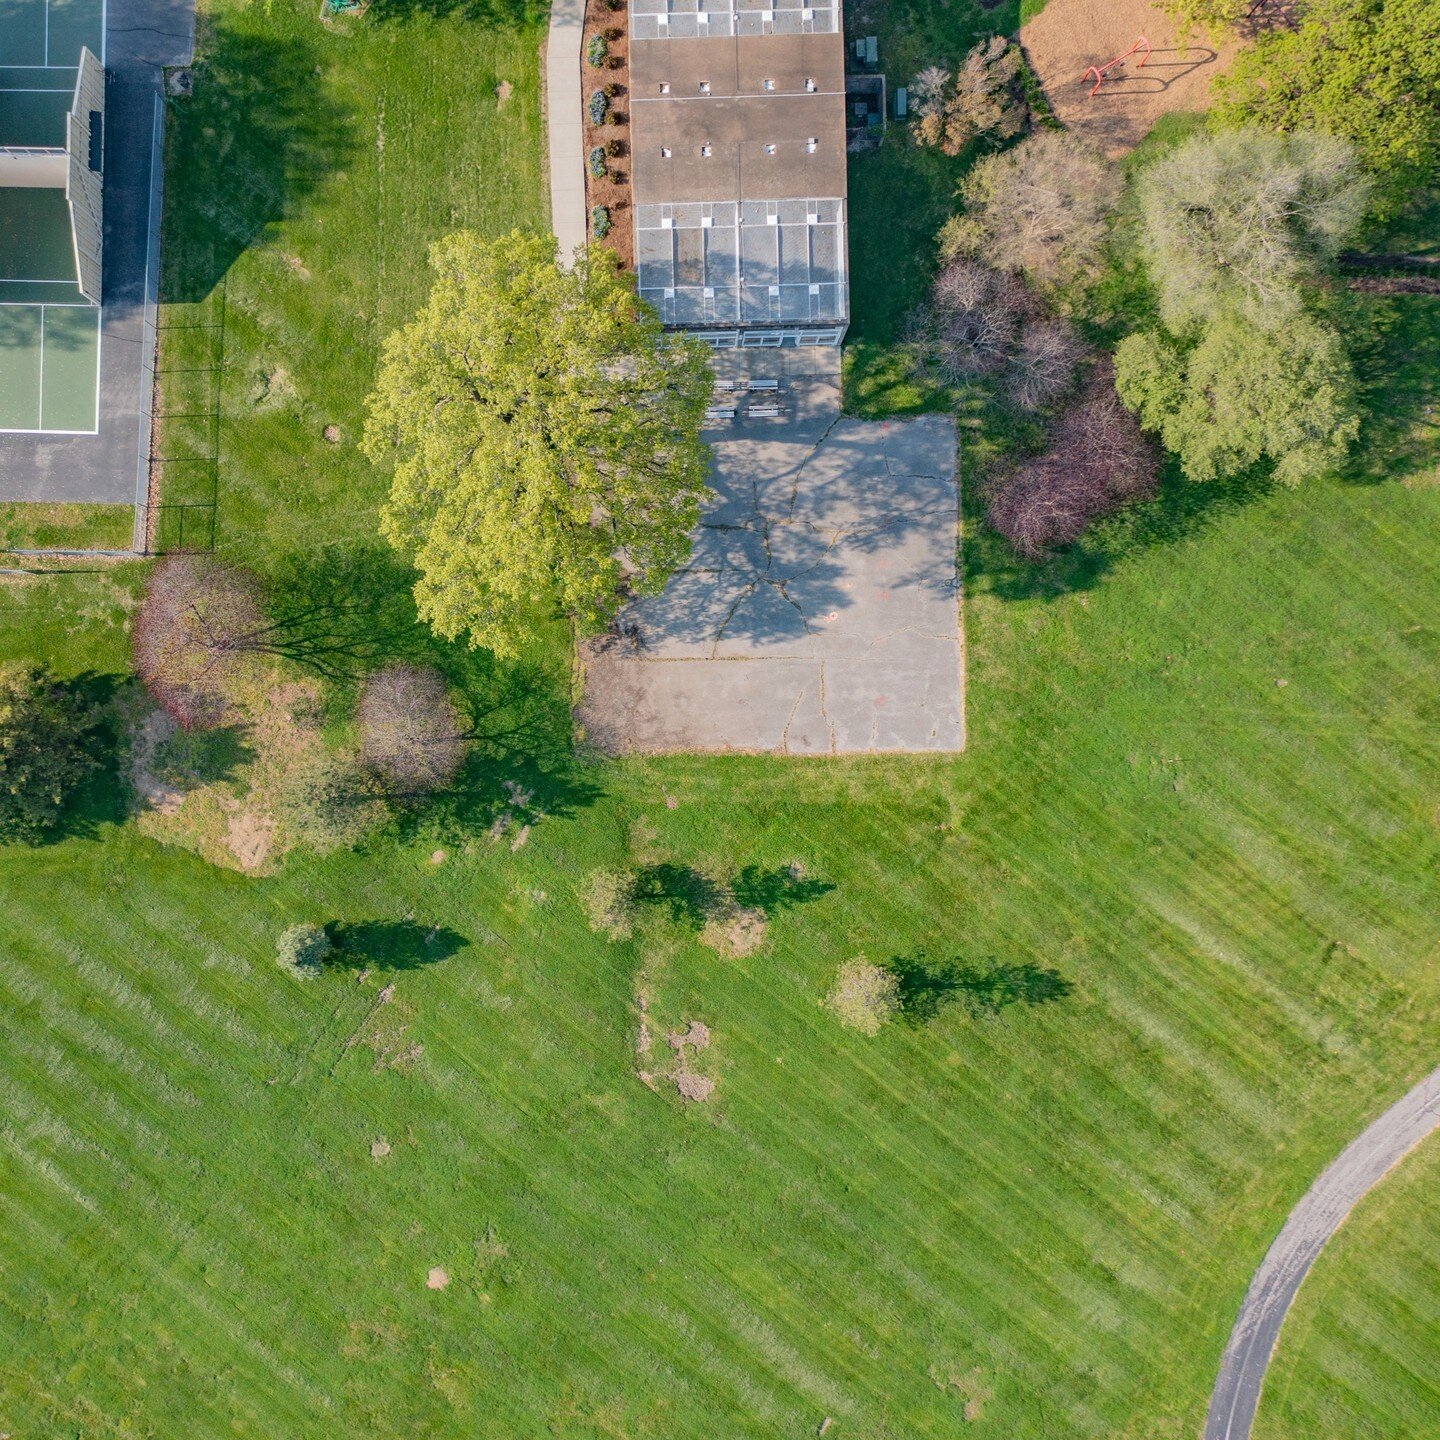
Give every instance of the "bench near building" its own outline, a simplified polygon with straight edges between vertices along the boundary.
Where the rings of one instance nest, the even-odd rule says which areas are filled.
[[[630,138],[638,288],[667,326],[690,331],[716,348],[841,345],[848,321],[844,50],[838,1],[803,4],[785,0],[634,0],[630,8]]]

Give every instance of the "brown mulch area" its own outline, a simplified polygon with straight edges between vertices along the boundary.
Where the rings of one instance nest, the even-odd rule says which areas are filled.
[[[1242,41],[1233,37],[1217,48],[1198,37],[1187,45],[1178,36],[1173,21],[1148,0],[1049,0],[1044,9],[1021,29],[1020,42],[1053,110],[1065,127],[1089,140],[1112,159],[1133,148],[1162,114],[1177,110],[1203,110],[1208,105],[1211,79],[1229,67]],[[1140,52],[1110,73],[1097,95],[1090,97],[1095,78],[1082,79],[1087,66],[1098,66],[1122,54],[1142,35],[1148,39],[1152,52],[1142,67]]]
[[[609,209],[611,227],[603,243],[616,253],[624,269],[633,268],[633,212],[630,186],[628,28],[626,9],[612,9],[606,0],[587,0],[581,59],[582,69],[582,105],[588,107],[589,97],[597,89],[608,84],[615,87],[608,124],[598,127],[590,124],[587,111],[584,121],[587,215],[602,204]],[[590,174],[588,160],[591,149],[618,140],[621,154],[608,158],[606,178],[597,180]],[[608,52],[605,64],[598,68],[590,65],[586,57],[591,37],[599,33],[607,37]]]

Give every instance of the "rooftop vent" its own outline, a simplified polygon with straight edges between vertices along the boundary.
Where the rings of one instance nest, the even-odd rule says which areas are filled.
[[[805,81],[805,88],[808,93],[813,93],[817,90],[816,80],[812,77],[807,77]]]
[[[699,153],[704,158],[708,158],[712,156],[712,147],[708,142],[701,145]]]
[[[807,153],[816,153],[818,143],[816,137],[809,137],[806,142],[806,147]]]
[[[776,146],[772,143],[767,143],[763,146],[765,155],[774,155],[776,152]]]
[[[773,91],[775,88],[775,83],[773,79],[767,78],[762,81],[762,86],[765,91]]]
[[[671,89],[669,81],[661,81],[659,84],[659,93],[663,95],[669,94]]]
[[[709,80],[699,82],[699,93],[703,95],[707,95],[711,93],[711,86]]]
[[[672,152],[669,146],[660,146],[660,157],[666,159],[671,158]]]

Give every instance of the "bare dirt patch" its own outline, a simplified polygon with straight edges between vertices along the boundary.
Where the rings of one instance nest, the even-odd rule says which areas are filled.
[[[226,829],[225,844],[241,870],[250,873],[262,870],[269,860],[277,823],[269,816],[250,810],[240,810],[231,817]]]
[[[428,1289],[435,1290],[443,1290],[450,1284],[450,1277],[447,1271],[437,1266],[430,1269],[427,1274],[426,1283]]]
[[[707,922],[700,934],[701,942],[725,958],[742,958],[753,954],[763,946],[767,937],[768,923],[763,911],[751,908],[735,907]]]
[[[1055,114],[1065,126],[1114,159],[1132,149],[1161,116],[1172,111],[1199,111],[1208,107],[1212,78],[1228,69],[1242,42],[1233,36],[1217,47],[1198,37],[1187,43],[1178,36],[1173,20],[1147,0],[1049,0],[1044,9],[1020,30],[1021,44]],[[1143,34],[1151,44],[1149,59],[1142,65],[1143,52],[1136,54],[1109,75],[1093,98],[1094,76],[1083,78],[1088,66],[1100,66],[1125,52]]]
[[[161,778],[154,770],[157,749],[175,734],[176,724],[164,711],[154,710],[143,719],[134,732],[131,753],[131,778],[135,795],[143,807],[163,816],[176,815],[183,804],[186,792]]]
[[[715,1081],[697,1072],[682,1069],[673,1076],[677,1091],[683,1099],[692,1102],[702,1103],[708,1100],[715,1087]]]
[[[672,1050],[683,1056],[684,1048],[688,1046],[698,1053],[710,1045],[710,1033],[708,1028],[702,1021],[692,1020],[684,1032],[672,1032],[667,1035],[667,1042]]]
[[[390,1155],[392,1147],[384,1137],[380,1137],[371,1142],[369,1153],[373,1160],[381,1160]]]

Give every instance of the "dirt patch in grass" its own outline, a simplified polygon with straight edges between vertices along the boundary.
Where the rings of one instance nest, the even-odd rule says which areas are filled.
[[[1049,0],[1044,9],[1021,28],[1020,42],[1055,114],[1065,127],[1086,139],[1112,159],[1125,154],[1143,138],[1162,115],[1179,110],[1201,111],[1209,105],[1212,78],[1228,69],[1242,42],[1234,36],[1217,47],[1199,38],[1188,43],[1179,37],[1173,20],[1147,0]],[[1088,66],[1100,66],[1124,53],[1142,35],[1150,40],[1150,56],[1142,66],[1143,49],[1109,73],[1098,93],[1091,97],[1096,77],[1084,78]]]
[[[698,1072],[681,1069],[673,1077],[677,1091],[684,1100],[699,1103],[703,1103],[709,1099],[715,1088],[715,1081]]]
[[[371,1143],[369,1152],[372,1159],[381,1160],[390,1155],[392,1147],[384,1137],[378,1137]]]
[[[437,1266],[430,1269],[427,1274],[426,1283],[428,1289],[435,1290],[443,1290],[450,1284],[450,1277],[447,1271]]]
[[[142,719],[133,733],[131,752],[131,782],[137,801],[145,808],[163,816],[172,816],[179,811],[185,800],[185,791],[159,777],[154,768],[158,749],[176,733],[176,724],[164,711],[154,710]]]
[[[241,810],[231,816],[225,832],[225,843],[239,868],[249,874],[263,870],[269,859],[276,831],[276,822],[272,817],[249,810]]]
[[[756,908],[735,907],[709,920],[701,930],[700,941],[726,958],[742,958],[755,953],[764,945],[768,930],[768,923],[764,912]]]

